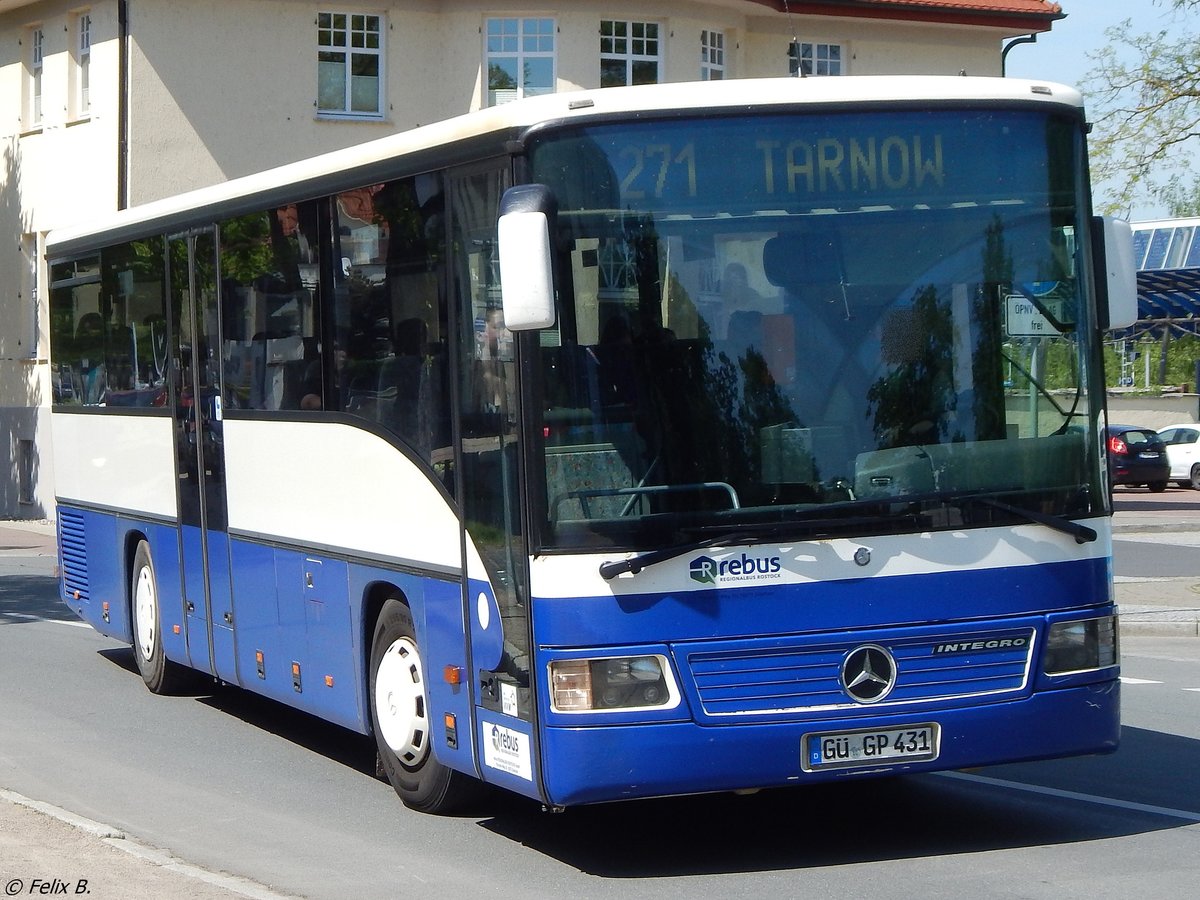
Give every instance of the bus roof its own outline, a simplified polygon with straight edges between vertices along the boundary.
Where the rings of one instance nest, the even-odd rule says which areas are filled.
[[[1077,90],[1057,83],[993,77],[934,76],[851,76],[847,77],[748,79],[612,88],[544,95],[481,110],[123,210],[103,218],[50,232],[47,253],[51,258],[75,255],[114,243],[261,210],[275,205],[323,196],[399,176],[476,159],[485,148],[494,155],[532,126],[606,118],[628,114],[739,111],[793,105],[908,103],[927,101],[973,103],[1037,102],[1082,109],[1082,99]]]

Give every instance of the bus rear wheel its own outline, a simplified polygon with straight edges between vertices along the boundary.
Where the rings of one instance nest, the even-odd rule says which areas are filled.
[[[386,602],[376,623],[372,645],[370,667],[370,709],[381,769],[405,805],[421,812],[446,813],[459,809],[475,795],[479,782],[440,763],[431,751],[433,726],[426,688],[424,668],[410,610],[400,600],[393,598]]]
[[[130,595],[131,599],[133,647],[137,667],[147,686],[153,693],[166,694],[177,692],[183,681],[182,670],[166,658],[162,643],[161,612],[155,571],[148,542],[142,539],[136,547],[132,569]]]

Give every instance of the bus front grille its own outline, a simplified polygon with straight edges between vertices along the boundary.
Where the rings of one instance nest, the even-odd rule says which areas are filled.
[[[676,656],[689,679],[704,718],[784,716],[802,718],[814,717],[836,710],[841,715],[868,715],[883,708],[906,707],[963,702],[979,698],[1008,699],[1028,691],[1035,629],[1029,622],[982,630],[932,628],[916,634],[912,628],[889,630],[885,633],[860,632],[833,640],[826,636],[765,639],[676,646]],[[894,661],[894,680],[889,690],[875,703],[860,703],[853,700],[843,687],[843,663],[856,648],[869,645],[885,649]]]

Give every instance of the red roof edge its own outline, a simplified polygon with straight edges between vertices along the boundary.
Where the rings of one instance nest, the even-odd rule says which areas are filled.
[[[789,0],[748,0],[784,13],[851,18],[859,18],[997,27],[1032,33],[1048,32],[1052,23],[1065,17],[1060,4],[1038,0],[978,0],[963,2],[951,0]]]

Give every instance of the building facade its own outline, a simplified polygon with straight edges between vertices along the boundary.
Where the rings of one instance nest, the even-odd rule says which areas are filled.
[[[562,0],[544,5],[435,0],[316,3],[297,0],[0,0],[0,226],[11,241],[0,253],[0,518],[52,518],[54,493],[48,418],[54,390],[47,337],[43,244],[47,232],[135,205],[523,96],[624,84],[783,76],[850,76],[864,74],[1002,74],[1002,48],[1011,39],[1048,30],[1063,15],[1058,4],[1042,0],[669,0],[652,7],[626,0]]]

